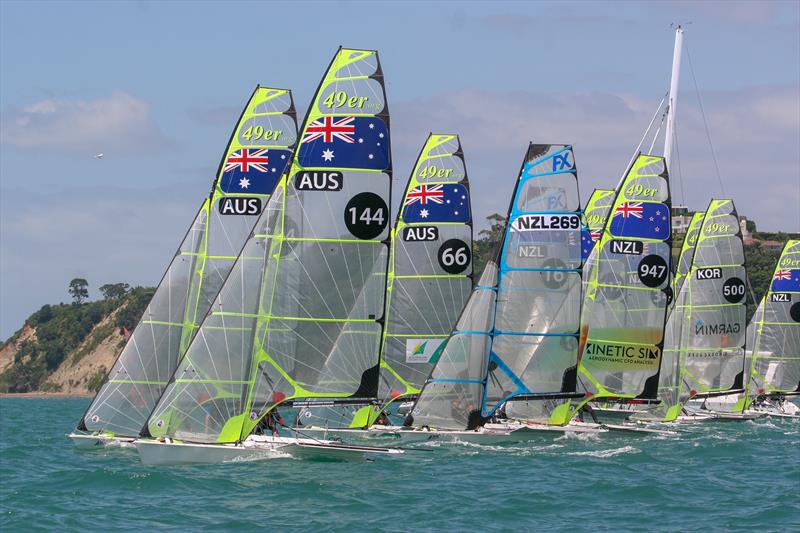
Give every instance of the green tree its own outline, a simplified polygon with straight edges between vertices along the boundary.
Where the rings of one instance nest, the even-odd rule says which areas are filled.
[[[75,304],[81,304],[83,300],[88,299],[89,295],[88,290],[88,283],[86,279],[80,278],[76,278],[70,281],[68,291],[73,298]]]
[[[130,290],[130,285],[126,283],[115,283],[113,284],[108,284],[102,285],[99,289],[105,299],[110,300],[118,300],[125,296]]]
[[[477,278],[481,275],[486,264],[489,260],[494,252],[496,246],[502,239],[506,218],[498,213],[494,213],[485,218],[490,222],[489,228],[480,231],[473,243],[473,258],[474,272]]]

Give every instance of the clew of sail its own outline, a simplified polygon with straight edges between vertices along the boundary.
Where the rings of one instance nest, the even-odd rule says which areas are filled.
[[[670,295],[669,278],[671,255],[670,200],[668,175],[663,157],[639,154],[634,160],[618,189],[606,226],[596,249],[596,262],[587,280],[581,324],[581,343],[579,369],[580,388],[587,392],[587,400],[591,398],[639,398],[652,399],[656,397],[666,311]]]
[[[378,361],[388,255],[388,205],[391,192],[389,126],[382,72],[376,51],[341,49],[336,54],[310,106],[290,172],[278,186],[268,212],[262,215],[257,234],[249,240],[233,271],[148,424],[151,436],[165,435],[195,442],[238,442],[251,433],[262,417],[273,407],[287,400],[377,397]]]
[[[775,269],[770,286],[751,322],[752,359],[748,384],[748,397],[793,393],[800,393],[800,240],[790,240],[785,244]]]
[[[431,134],[422,149],[408,182],[392,236],[392,247],[387,286],[387,316],[381,356],[381,375],[379,398],[391,401],[419,393],[470,294],[472,287],[472,224],[469,185],[461,145],[457,135]]]
[[[202,206],[157,288],[141,319],[86,413],[79,428],[130,437],[138,436],[204,317],[279,180],[287,168],[297,136],[296,118],[290,91],[257,86],[240,117],[221,161],[211,193]]]

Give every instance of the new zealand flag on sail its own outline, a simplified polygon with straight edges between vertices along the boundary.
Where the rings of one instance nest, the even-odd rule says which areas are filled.
[[[291,161],[292,151],[283,149],[242,148],[229,154],[224,164],[220,184],[221,190],[226,193],[251,194],[271,194],[274,190],[287,165]]]
[[[591,230],[584,226],[581,231],[582,260],[585,261],[591,253],[596,243],[600,238],[603,233],[599,230]]]
[[[388,168],[389,158],[389,137],[385,123],[377,117],[323,116],[307,125],[298,153],[298,163],[304,167],[371,169],[382,170]]]
[[[634,202],[626,202],[618,205],[614,212],[610,227],[610,233],[617,237],[629,237],[665,240],[670,236],[671,230],[670,212],[666,205],[662,203]]]
[[[403,219],[405,223],[434,222],[469,222],[470,216],[469,197],[466,187],[457,183],[449,184],[422,184],[408,191],[404,204]]]
[[[774,292],[800,292],[800,269],[779,269],[774,275],[771,290]]]

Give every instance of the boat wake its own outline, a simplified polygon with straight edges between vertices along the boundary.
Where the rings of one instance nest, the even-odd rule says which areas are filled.
[[[624,446],[624,447],[605,450],[582,451],[576,452],[569,452],[565,455],[580,456],[584,456],[600,458],[608,458],[625,454],[636,454],[641,453],[641,450],[632,446]]]

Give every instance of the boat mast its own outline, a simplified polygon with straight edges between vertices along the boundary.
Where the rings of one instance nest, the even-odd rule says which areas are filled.
[[[668,95],[667,122],[665,134],[664,154],[665,162],[668,172],[672,173],[671,162],[672,151],[674,144],[676,111],[679,83],[682,52],[682,43],[684,30],[681,25],[678,25],[675,31],[675,39],[670,87]]]

